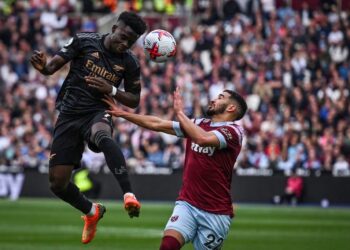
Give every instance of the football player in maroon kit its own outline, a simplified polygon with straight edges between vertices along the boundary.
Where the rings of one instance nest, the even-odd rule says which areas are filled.
[[[108,113],[114,116],[121,117],[144,128],[187,138],[184,167],[183,183],[172,214],[165,228],[160,250],[173,250],[180,249],[186,242],[192,242],[195,249],[220,249],[228,233],[233,215],[233,210],[230,192],[232,174],[234,165],[242,146],[243,128],[234,122],[243,117],[247,109],[247,105],[242,96],[232,90],[224,90],[215,100],[211,101],[206,113],[212,119],[196,119],[190,120],[183,111],[183,106],[179,88],[174,93],[174,110],[178,121],[168,121],[155,116],[148,116],[135,114],[122,110],[115,105],[112,99],[104,99],[110,106]]]

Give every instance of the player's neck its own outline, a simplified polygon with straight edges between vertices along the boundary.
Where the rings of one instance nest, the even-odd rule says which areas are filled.
[[[108,35],[104,37],[103,41],[103,45],[104,49],[108,50],[110,44],[109,35]]]
[[[232,117],[226,114],[216,114],[218,115],[213,115],[211,118],[212,122],[231,122],[233,121]]]

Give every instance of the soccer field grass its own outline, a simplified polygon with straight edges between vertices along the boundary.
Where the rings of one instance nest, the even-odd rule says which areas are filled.
[[[80,244],[81,232],[84,223],[80,218],[80,213],[59,200],[39,199],[22,199],[15,202],[0,200],[0,250],[42,250],[51,249],[55,250],[90,249],[154,250],[158,248],[164,226],[172,210],[172,203],[143,203],[141,217],[136,219],[129,219],[123,210],[121,203],[109,202],[103,202],[107,207],[107,212],[99,224],[98,231],[94,241],[87,245]],[[279,207],[256,205],[238,205],[235,218],[228,237],[222,249],[247,250],[345,250],[350,249],[350,209],[341,208],[333,208],[325,209],[314,207]],[[193,249],[192,245],[188,245],[182,249]]]

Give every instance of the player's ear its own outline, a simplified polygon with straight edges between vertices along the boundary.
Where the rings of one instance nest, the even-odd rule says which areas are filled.
[[[226,109],[228,112],[232,113],[236,111],[237,107],[235,104],[229,104]]]

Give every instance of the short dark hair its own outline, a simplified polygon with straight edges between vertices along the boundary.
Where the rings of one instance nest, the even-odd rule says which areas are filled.
[[[231,99],[237,103],[238,105],[237,115],[236,120],[240,120],[245,114],[247,110],[247,104],[243,97],[241,95],[234,91],[230,90],[224,90],[224,92],[226,92],[230,94],[230,99]]]
[[[146,23],[145,22],[140,16],[133,12],[123,11],[119,16],[117,21],[122,21],[128,26],[136,33],[140,36],[141,35],[146,31],[147,27]]]

